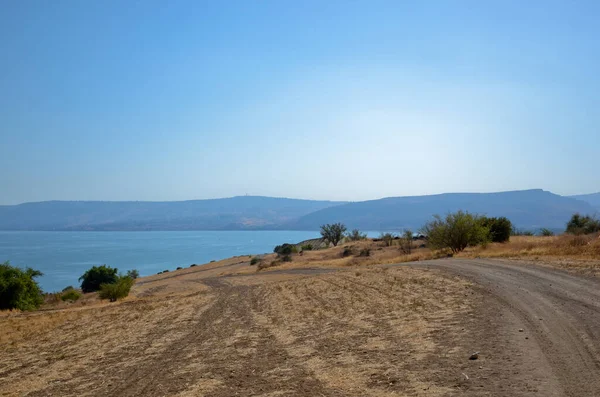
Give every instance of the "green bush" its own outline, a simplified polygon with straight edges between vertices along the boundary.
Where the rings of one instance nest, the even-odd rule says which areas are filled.
[[[489,229],[483,226],[480,217],[463,211],[448,214],[445,218],[435,215],[434,220],[426,224],[423,229],[423,234],[427,235],[429,243],[433,248],[440,249],[449,249],[454,253],[460,252],[468,246],[478,245],[489,241]]]
[[[69,290],[76,289],[72,286],[68,286],[64,288],[63,288],[62,292],[65,292]]]
[[[276,246],[273,251],[279,255],[279,256],[286,255],[290,255],[293,253],[297,253],[297,249],[295,245],[286,243],[284,243],[284,244]]]
[[[256,265],[260,263],[262,259],[258,257],[253,257],[250,262],[251,267],[252,266]]]
[[[134,280],[138,278],[139,276],[139,271],[135,269],[131,269],[133,270],[128,270],[126,275]]]
[[[343,249],[341,256],[343,257],[347,257],[353,254],[353,248],[351,247],[344,247],[344,251]]]
[[[118,278],[117,274],[118,270],[105,265],[100,266],[94,266],[90,269],[85,272],[79,279],[81,283],[81,288],[84,293],[99,291],[101,284],[112,284],[117,282]]]
[[[341,223],[336,223],[332,224],[328,224],[320,226],[320,232],[323,239],[335,246],[342,240],[346,231],[346,226]]]
[[[134,281],[131,277],[123,276],[118,278],[115,283],[103,284],[100,287],[99,297],[102,299],[107,299],[111,302],[115,302],[116,300],[121,299],[129,295],[130,290],[134,283]]]
[[[365,240],[367,237],[367,235],[363,233],[360,232],[359,229],[354,229],[347,236],[349,240],[354,241]]]
[[[368,248],[365,248],[361,250],[358,255],[360,257],[369,257],[371,252],[372,251]]]
[[[78,300],[81,296],[82,294],[78,291],[72,288],[62,293],[61,298],[62,301],[69,301],[73,302]]]
[[[503,243],[509,241],[510,237],[513,227],[511,222],[505,217],[481,217],[482,226],[488,228],[490,233],[490,241],[494,242]]]
[[[302,251],[309,251],[313,250],[313,246],[310,244],[305,244],[301,246]]]
[[[600,221],[593,217],[588,215],[583,216],[576,212],[571,218],[567,224],[566,231],[568,233],[578,235],[595,233],[600,231]]]
[[[34,278],[43,275],[39,271],[29,268],[24,270],[13,266],[12,267],[8,261],[0,265],[0,310],[14,309],[23,310],[33,310],[38,308],[43,302],[43,296],[40,288]]]
[[[292,260],[292,259],[291,255],[284,255],[281,257],[281,261],[284,262],[291,262]]]

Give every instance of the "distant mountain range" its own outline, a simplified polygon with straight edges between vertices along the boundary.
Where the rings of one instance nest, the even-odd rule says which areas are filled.
[[[0,230],[115,231],[158,230],[317,230],[324,223],[343,222],[350,228],[373,231],[410,229],[417,230],[435,214],[444,214],[461,209],[490,216],[507,216],[518,228],[533,229],[544,227],[562,229],[573,213],[594,214],[600,210],[600,194],[566,197],[539,190],[532,190],[492,193],[453,193],[427,196],[395,197],[359,202],[337,202],[251,196],[243,196],[219,199],[166,202],[51,201],[5,206],[0,206]]]
[[[569,196],[572,198],[584,201],[595,207],[596,210],[600,212],[600,193],[595,193],[591,194],[579,195],[573,196]]]

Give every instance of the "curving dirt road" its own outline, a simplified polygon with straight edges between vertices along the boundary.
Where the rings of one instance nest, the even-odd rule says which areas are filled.
[[[600,282],[596,279],[587,278],[546,267],[509,261],[485,260],[463,260],[450,259],[410,265],[440,270],[470,279],[480,291],[480,312],[476,314],[480,325],[487,321],[487,327],[473,332],[472,349],[481,349],[481,357],[491,356],[486,362],[494,368],[495,373],[480,382],[482,388],[489,388],[493,395],[600,396]]]

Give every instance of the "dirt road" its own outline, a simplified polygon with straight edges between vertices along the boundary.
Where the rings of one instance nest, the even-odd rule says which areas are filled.
[[[482,358],[487,354],[497,357],[491,358],[500,371],[503,362],[511,369],[495,379],[497,386],[504,382],[506,387],[524,382],[544,396],[600,396],[600,282],[596,279],[586,278],[550,268],[506,261],[476,260],[442,260],[420,263],[416,266],[442,270],[469,279],[477,286],[483,303],[478,314],[481,321],[488,319],[491,323],[487,330],[487,335],[479,333],[473,344],[482,350]],[[496,395],[513,395],[501,393],[496,387]]]

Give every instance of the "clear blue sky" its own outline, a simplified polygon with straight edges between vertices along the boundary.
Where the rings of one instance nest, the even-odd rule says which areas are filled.
[[[220,197],[248,194],[323,199],[363,200],[388,196],[542,188],[564,195],[600,191],[600,3],[596,1],[240,1],[4,1],[0,6],[0,204],[57,199],[94,200],[173,200]]]

